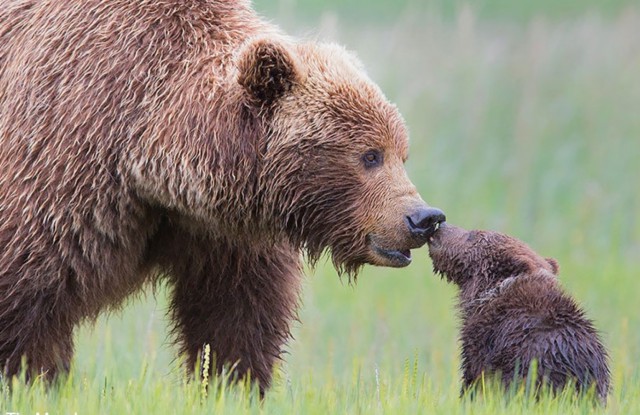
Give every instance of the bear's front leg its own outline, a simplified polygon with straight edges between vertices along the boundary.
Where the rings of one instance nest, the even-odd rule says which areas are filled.
[[[63,289],[55,285],[49,286],[37,279],[42,275],[32,266],[22,266],[22,273],[6,274],[0,277],[0,385],[3,377],[10,378],[17,375],[24,369],[27,382],[40,377],[49,381],[53,380],[58,374],[68,372],[73,352],[73,330],[78,314],[75,308],[74,299]],[[51,274],[57,271],[51,267]]]
[[[233,367],[238,379],[248,376],[257,381],[262,394],[269,387],[274,363],[281,356],[283,346],[290,336],[290,322],[296,318],[301,278],[300,258],[298,251],[286,244],[257,247],[251,244],[237,245],[208,243],[196,250],[186,246],[183,252],[190,258],[179,266],[172,266],[173,287],[172,312],[182,350],[187,356],[187,363],[190,370],[194,369],[205,344],[211,345],[211,369],[219,374],[224,367]]]

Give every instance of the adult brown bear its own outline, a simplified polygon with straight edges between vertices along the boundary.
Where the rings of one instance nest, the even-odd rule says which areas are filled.
[[[73,352],[72,331],[78,323],[118,304],[149,281],[165,278],[172,288],[172,315],[178,340],[192,367],[204,343],[216,354],[216,369],[235,362],[238,376],[250,372],[263,389],[269,385],[272,366],[289,334],[289,324],[296,312],[300,278],[300,251],[314,261],[327,249],[337,269],[353,275],[363,263],[400,267],[410,263],[410,249],[421,246],[444,215],[424,204],[402,167],[407,155],[407,134],[400,114],[366,76],[356,58],[335,45],[295,42],[256,15],[248,1],[226,0],[4,0],[0,5],[0,360],[5,376],[17,373],[23,355],[31,373],[45,373],[50,377],[67,368]]]

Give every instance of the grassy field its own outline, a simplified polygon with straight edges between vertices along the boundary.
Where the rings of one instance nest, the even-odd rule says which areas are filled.
[[[459,364],[453,288],[432,274],[426,248],[415,252],[413,265],[399,270],[366,267],[354,287],[341,280],[327,263],[307,272],[301,317],[285,363],[277,370],[275,385],[261,405],[246,385],[212,390],[204,398],[200,382],[185,383],[167,333],[163,292],[134,300],[121,314],[109,316],[77,332],[77,355],[69,379],[52,389],[14,384],[13,393],[0,395],[0,413],[42,414],[153,413],[313,414],[342,413],[543,414],[640,413],[640,314],[638,308],[640,282],[640,10],[623,1],[597,2],[537,2],[536,10],[522,2],[491,0],[465,7],[441,0],[442,8],[405,0],[392,11],[388,2],[371,2],[373,18],[352,19],[349,7],[364,4],[353,0],[332,12],[323,12],[319,1],[279,1],[275,6],[263,0],[256,5],[293,34],[338,41],[359,54],[370,74],[405,115],[412,137],[409,173],[426,201],[445,210],[450,221],[463,226],[497,229],[523,239],[545,256],[553,256],[560,262],[563,285],[588,309],[611,352],[614,390],[606,409],[564,396],[533,401],[520,394],[508,400],[494,390],[475,402],[459,401]],[[556,13],[564,3],[566,12]]]

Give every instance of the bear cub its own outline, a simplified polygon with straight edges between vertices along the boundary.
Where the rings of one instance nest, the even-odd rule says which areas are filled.
[[[459,305],[462,325],[461,334],[463,393],[475,384],[482,376],[499,377],[505,387],[527,378],[531,362],[537,361],[536,386],[547,385],[554,391],[559,391],[569,382],[573,382],[578,392],[584,392],[593,387],[599,400],[604,402],[609,391],[610,379],[607,353],[592,323],[574,300],[564,293],[557,279],[558,265],[554,259],[543,258],[519,240],[497,232],[475,230],[469,231],[444,223],[429,242],[429,252],[433,262],[434,271],[459,287]]]

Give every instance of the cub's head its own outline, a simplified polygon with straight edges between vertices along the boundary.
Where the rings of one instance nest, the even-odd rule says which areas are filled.
[[[469,231],[449,224],[442,224],[439,229],[429,240],[429,252],[433,262],[434,271],[444,276],[447,280],[455,283],[460,286],[472,281],[476,283],[496,283],[513,276],[524,274],[531,274],[542,270],[558,274],[558,264],[554,259],[542,257],[525,244],[518,240],[507,235],[496,232],[476,230]]]
[[[248,40],[237,57],[237,82],[241,87],[246,106],[262,126],[263,135],[259,138],[261,171],[258,187],[263,191],[263,216],[273,218],[274,225],[286,232],[290,239],[304,248],[312,260],[317,259],[326,248],[330,251],[336,268],[353,274],[365,263],[383,266],[402,267],[412,262],[410,250],[422,246],[446,217],[441,211],[430,207],[424,202],[407,176],[404,166],[408,156],[408,134],[403,120],[396,107],[387,100],[381,91],[367,76],[356,58],[339,46],[314,43],[295,44],[281,39],[262,39]]]

